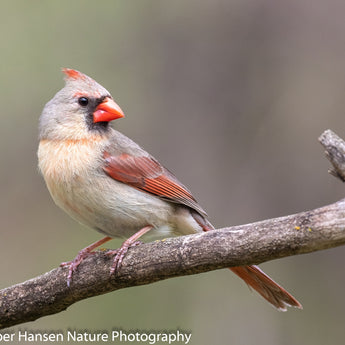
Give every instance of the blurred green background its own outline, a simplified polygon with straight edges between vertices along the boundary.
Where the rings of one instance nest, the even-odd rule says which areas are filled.
[[[61,67],[75,68],[91,76],[108,89],[126,114],[126,118],[115,123],[115,127],[138,142],[178,176],[193,192],[217,227],[240,224],[294,213],[330,203],[343,197],[344,185],[327,174],[328,163],[316,138],[328,127],[345,138],[345,3],[338,1],[209,0],[171,1],[64,1],[2,1],[0,7],[0,45],[1,163],[0,177],[1,185],[0,212],[1,218],[0,262],[1,288],[20,282],[45,272],[74,257],[80,249],[100,238],[98,234],[79,225],[54,205],[37,169],[37,122],[43,106],[63,85]],[[192,344],[343,344],[345,305],[344,247],[270,262],[260,266],[301,301],[305,310],[290,310],[286,313],[278,313],[226,270],[160,282],[152,285],[127,289],[77,303],[64,312],[13,328],[66,330],[70,328],[109,331],[113,328],[153,330],[187,330],[192,332]],[[121,241],[114,241],[108,246],[117,247]]]

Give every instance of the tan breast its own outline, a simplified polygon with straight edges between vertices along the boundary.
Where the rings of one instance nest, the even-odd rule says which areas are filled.
[[[39,167],[45,179],[50,179],[61,182],[70,180],[72,178],[76,175],[83,175],[88,172],[88,169],[96,166],[101,158],[104,138],[101,138],[97,140],[46,140],[41,140],[39,145],[38,154]]]
[[[105,140],[101,137],[97,137],[92,140],[41,140],[38,151],[39,168],[46,182],[48,188],[54,200],[59,206],[68,211],[76,207],[71,205],[70,193],[75,184],[87,181],[89,176],[93,174],[101,164],[101,158]]]

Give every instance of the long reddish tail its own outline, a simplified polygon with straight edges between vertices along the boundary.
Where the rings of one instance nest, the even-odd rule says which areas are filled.
[[[302,305],[288,292],[285,289],[275,282],[258,267],[256,266],[243,266],[239,267],[234,267],[228,268],[232,271],[242,279],[252,288],[258,292],[259,294],[276,308],[281,311],[286,311],[288,306],[296,307],[302,309]]]
[[[253,265],[251,266],[230,267],[229,269],[245,281],[248,286],[252,288],[259,293],[259,294],[276,308],[281,311],[286,311],[288,306],[296,307],[302,309],[302,305],[289,293],[285,289],[275,282],[258,267]],[[213,225],[206,219],[200,215],[193,212],[192,214],[194,218],[202,228],[205,231],[209,231],[214,229]]]

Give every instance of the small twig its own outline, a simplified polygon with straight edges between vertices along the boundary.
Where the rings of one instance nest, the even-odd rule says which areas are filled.
[[[331,130],[325,130],[319,138],[320,142],[326,150],[325,153],[326,156],[334,167],[329,169],[329,173],[334,176],[338,178],[343,182],[345,182],[345,142]]]

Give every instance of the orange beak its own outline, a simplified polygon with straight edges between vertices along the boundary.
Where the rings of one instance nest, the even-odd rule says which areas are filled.
[[[109,122],[116,119],[125,117],[124,116],[124,114],[120,107],[111,99],[112,98],[106,97],[103,102],[98,105],[94,113],[93,114],[93,121],[94,123],[101,122]]]

